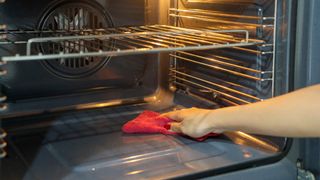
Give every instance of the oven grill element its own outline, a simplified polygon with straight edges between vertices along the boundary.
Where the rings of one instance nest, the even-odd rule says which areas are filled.
[[[81,31],[87,29],[98,29],[110,27],[113,27],[113,23],[109,14],[99,5],[89,1],[80,2],[66,1],[61,2],[47,10],[40,22],[39,27],[40,31],[48,30],[55,31],[63,31],[67,32],[76,31],[81,35]],[[77,58],[61,58],[48,61],[43,61],[42,64],[51,72],[63,78],[73,79],[82,78],[93,74],[105,66],[105,65],[110,59],[110,57],[81,57]],[[68,41],[56,43],[52,42],[43,43],[39,45],[40,50],[43,54],[60,53],[60,52],[67,53],[88,52],[91,48],[99,49],[104,44],[101,40],[97,40],[88,42],[88,41],[79,40],[79,41],[68,42]],[[109,47],[112,47],[112,42],[108,42]],[[59,33],[56,33],[55,36],[59,36]],[[41,36],[45,36],[47,34],[41,34]]]
[[[3,139],[5,138],[7,134],[6,133],[2,128],[2,120],[0,117],[0,159],[5,157],[7,154],[7,153],[4,149],[7,145],[6,141]],[[7,108],[7,104],[5,102],[7,98],[2,92],[1,82],[0,85],[0,114],[3,110],[4,112]],[[7,70],[3,69],[2,67],[6,64],[5,62],[0,60],[0,79],[1,81],[1,76],[3,76],[7,74]],[[0,30],[6,29],[6,25],[0,25]],[[1,40],[7,37],[5,36],[0,36],[0,41],[3,41]],[[0,0],[0,3],[6,2],[4,0]]]

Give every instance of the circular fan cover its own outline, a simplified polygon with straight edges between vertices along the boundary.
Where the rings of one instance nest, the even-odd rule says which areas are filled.
[[[98,4],[91,1],[75,1],[61,1],[50,6],[44,14],[39,24],[39,29],[44,31],[49,30],[56,31],[56,33],[50,34],[42,33],[41,36],[59,36],[62,34],[69,35],[84,32],[80,30],[90,30],[113,27],[113,23],[109,14]],[[85,57],[81,58],[64,58],[42,61],[43,66],[54,74],[62,78],[75,79],[86,77],[93,74],[105,66],[110,59],[110,57]],[[42,43],[39,47],[43,54],[57,54],[61,52],[66,53],[93,52],[91,51],[107,50],[112,47],[112,42],[108,42],[99,40],[79,40],[77,41],[71,41]]]

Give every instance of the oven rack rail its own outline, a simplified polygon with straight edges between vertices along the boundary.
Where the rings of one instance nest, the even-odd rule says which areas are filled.
[[[229,28],[232,24],[232,28],[236,29],[240,27],[245,27],[245,29],[254,29],[262,27],[263,28],[274,28],[274,22],[275,18],[273,17],[269,17],[263,16],[262,12],[263,12],[262,8],[257,7],[259,13],[255,16],[244,15],[227,13],[220,11],[216,11],[197,9],[188,9],[170,8],[169,11],[169,17],[174,18],[177,24],[178,22],[177,18],[178,19],[185,19],[212,23],[227,24]],[[242,22],[233,20],[235,19],[239,19],[243,20]],[[219,27],[223,29],[223,26]]]
[[[217,9],[213,10],[189,8],[185,3],[178,1],[168,10],[168,16],[172,25],[184,27],[186,26],[197,29],[223,30],[234,29],[244,29],[248,30],[252,41],[259,42],[255,48],[249,47],[233,47],[236,53],[224,54],[223,51],[217,51],[218,55],[207,54],[200,52],[175,52],[170,55],[172,62],[170,71],[171,77],[170,83],[173,89],[179,89],[186,93],[195,94],[211,101],[217,101],[221,102],[225,105],[230,105],[235,106],[264,100],[274,95],[274,45],[276,14],[269,16],[265,14],[264,8],[258,4],[254,4],[250,9],[250,13],[244,14],[233,12],[227,12]],[[209,75],[202,74],[200,69],[211,69],[217,73]],[[187,3],[219,3],[219,1],[207,0],[209,1],[188,1]],[[237,56],[237,53],[246,55],[256,61],[247,62],[241,55]],[[194,65],[200,68],[197,72],[192,72],[189,67]],[[230,0],[232,7],[245,5]],[[200,8],[203,6],[193,6]],[[266,92],[270,89],[271,93]],[[223,1],[224,4],[229,1]],[[250,5],[253,4],[250,0]]]
[[[21,44],[26,46],[26,55],[21,55],[17,54],[13,56],[6,56],[2,57],[2,61],[18,61],[45,60],[69,58],[92,57],[98,57],[119,56],[166,52],[182,51],[205,50],[222,48],[243,47],[256,45],[263,42],[252,41],[249,37],[249,32],[245,30],[200,30],[181,28],[164,25],[155,25],[151,26],[129,27],[89,30],[59,32],[55,33],[48,30],[39,34],[39,31],[29,32],[29,34],[44,36],[48,34],[56,35],[52,37],[38,37],[29,39],[25,41],[16,41],[7,39],[15,32],[5,31],[1,33],[3,38],[0,44],[4,45],[17,44]],[[46,52],[42,52],[40,47],[50,47]]]
[[[7,141],[6,143],[5,138],[7,135],[7,134],[2,128],[2,120],[0,116],[0,159],[1,159],[7,156],[7,153],[5,149],[7,145]],[[3,94],[1,85],[2,87],[1,81],[0,84],[0,114],[7,109],[7,105],[5,101],[7,100],[7,97]],[[7,74],[7,70],[5,70],[3,66],[6,64],[5,62],[0,60],[0,80],[1,78],[1,77],[6,75]],[[0,31],[6,28],[6,25],[2,24],[0,24]],[[0,0],[0,4],[5,2],[5,0]],[[0,39],[1,41],[1,37],[0,35]]]
[[[243,0],[239,1],[231,0],[188,0],[189,3],[194,3],[209,4],[219,4],[224,3],[224,4],[226,3],[236,5],[250,4],[250,5],[257,2],[255,1],[257,0]]]
[[[203,66],[214,70],[233,75],[239,77],[254,81],[258,81],[262,82],[267,81],[273,81],[272,76],[273,72],[271,71],[263,71],[248,67],[240,65],[230,62],[224,61],[221,59],[206,56],[201,54],[197,54],[192,52],[186,52],[178,51],[174,54],[173,54],[168,55],[178,61],[183,61],[187,62],[192,63],[198,66]]]
[[[191,93],[192,95],[191,89],[203,95],[208,95],[209,100],[220,100],[231,105],[238,105],[249,104],[255,102],[263,101],[265,99],[259,96],[260,91],[249,86],[230,81],[228,78],[223,79],[216,77],[203,77],[195,71],[190,71],[190,69],[182,66],[178,67],[171,65],[170,72],[170,85],[174,90],[177,87],[183,88],[186,93]],[[273,71],[263,71],[234,63],[235,59],[226,59],[227,57],[211,55],[201,52],[186,52],[178,51],[173,53],[169,54],[170,58],[176,62],[186,62],[192,66],[208,68],[221,73],[241,79],[243,81],[250,81],[256,84],[263,85],[261,84],[267,85],[273,82]]]
[[[213,82],[202,77],[199,77],[195,75],[190,74],[186,72],[183,72],[183,70],[170,69],[171,78],[175,80],[170,82],[176,86],[180,86],[184,87],[188,90],[189,88],[193,87],[198,91],[202,93],[211,94],[212,94],[212,97],[217,96],[221,99],[226,100],[230,102],[234,105],[249,104],[253,102],[263,101],[263,99],[259,98],[254,95],[244,92],[231,86],[222,85],[218,83]],[[235,84],[232,85],[235,86]]]
[[[3,149],[7,146],[7,142],[3,139],[7,136],[7,134],[4,130],[0,128],[0,159],[5,157],[7,154],[7,152]]]

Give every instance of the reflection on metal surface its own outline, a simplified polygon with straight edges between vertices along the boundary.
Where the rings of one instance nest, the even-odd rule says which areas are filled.
[[[186,0],[187,2],[192,3],[240,3],[238,4],[243,3],[252,3],[256,1],[254,0],[240,0],[242,1],[236,0]]]
[[[86,109],[90,109],[99,108],[115,106],[120,105],[135,103],[138,103],[153,102],[151,101],[155,99],[153,98],[149,98],[145,99],[139,98],[129,98],[131,99],[113,100],[105,102],[98,103],[86,104],[78,105],[75,109],[79,110]],[[150,101],[145,101],[148,100]]]
[[[150,97],[145,97],[144,100],[146,102],[152,102],[157,101],[158,97],[156,96],[148,96]]]
[[[212,167],[218,168],[266,157],[276,153],[263,153],[263,150],[249,146],[240,146],[227,140],[219,138],[211,138],[201,143],[179,136],[149,135],[127,135],[119,132],[123,124],[134,117],[142,111],[148,109],[148,105],[135,105],[129,106],[122,106],[75,112],[67,112],[57,115],[58,114],[46,115],[46,118],[39,117],[29,124],[23,129],[15,130],[14,138],[10,139],[27,160],[31,170],[36,169],[34,174],[40,177],[40,179],[46,179],[42,174],[44,160],[54,157],[55,161],[50,166],[51,172],[50,176],[54,179],[64,179],[61,177],[74,177],[77,175],[88,175],[88,179],[95,179],[98,177],[115,177],[112,179],[141,178],[168,179],[186,174],[202,172]],[[41,141],[35,157],[33,152],[28,151],[25,147],[37,146],[38,140],[38,136],[25,134],[22,132],[37,132],[37,129],[48,129],[47,132],[39,132],[39,136],[44,137]],[[69,171],[64,174],[58,171],[59,168],[66,167],[65,164],[73,171]],[[48,118],[55,121],[47,124],[48,128],[39,128]],[[186,101],[187,105],[200,106],[192,101]],[[238,136],[243,141],[250,141]],[[162,112],[158,109],[149,109],[152,110]],[[235,157],[235,160],[229,157]]]
[[[239,131],[235,132],[228,132],[224,134],[229,138],[235,143],[240,145],[244,145],[263,150],[270,152],[279,152],[279,147],[276,145],[261,139],[262,138],[255,137],[252,135],[247,134]]]
[[[168,155],[173,155],[177,154],[178,150],[176,149],[165,149],[165,150],[146,153],[138,155],[129,156],[124,158],[120,158],[113,160],[106,161],[105,159],[102,159],[101,162],[97,161],[95,161],[94,166],[96,170],[98,170],[106,168],[114,167],[118,166],[129,165],[133,163],[140,162],[150,161],[153,159],[161,158],[162,157],[164,158],[170,156]],[[89,170],[87,169],[92,169],[93,164],[89,163],[88,164],[84,164],[75,168],[75,170],[81,172]]]
[[[145,171],[143,170],[136,170],[138,171],[133,171],[126,174],[128,175],[132,175],[139,174]]]
[[[122,104],[122,101],[120,100],[116,100],[114,101],[107,102],[103,103],[99,103],[90,105],[81,105],[77,106],[76,110],[77,109],[82,109],[97,108],[107,107],[111,106],[120,105]]]
[[[246,158],[251,158],[252,156],[253,155],[249,152],[243,152],[243,156]]]

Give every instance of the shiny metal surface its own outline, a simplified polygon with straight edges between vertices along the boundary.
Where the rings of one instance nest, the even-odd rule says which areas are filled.
[[[5,101],[7,100],[7,96],[2,92],[3,90],[2,85],[0,80],[0,159],[5,157],[7,156],[7,152],[5,150],[7,143],[4,139],[7,135],[7,134],[2,128],[2,118],[1,116],[2,112],[6,110],[7,109],[7,105]],[[0,79],[5,75],[9,72],[4,68],[4,66],[6,63],[2,61],[0,61]],[[0,30],[2,30],[6,28],[6,25],[0,23]],[[2,36],[1,34],[0,39],[1,42],[2,40],[2,39],[6,38],[6,36]],[[3,3],[6,1],[2,0],[0,2],[0,7],[2,2]]]
[[[199,1],[178,1],[177,5],[169,9],[170,22],[180,27],[190,27],[200,29],[220,29],[224,30],[235,29],[241,27],[249,32],[251,41],[257,42],[255,46],[241,47],[235,47],[228,49],[211,50],[199,52],[175,52],[170,55],[172,61],[174,71],[171,79],[176,88],[197,93],[201,96],[212,99],[223,104],[226,106],[250,103],[270,98],[274,96],[275,81],[274,66],[276,64],[275,53],[275,39],[276,33],[275,28],[278,14],[274,7],[277,7],[277,1],[260,1],[254,4],[242,1],[237,2],[219,1],[215,2]],[[228,37],[219,36],[216,41],[222,41]],[[211,82],[222,85],[224,88],[219,87],[207,82]],[[182,73],[192,75],[188,77],[180,73]],[[203,89],[200,92],[197,88]],[[237,90],[232,92],[230,90]]]
[[[46,115],[33,117],[33,123],[18,127],[9,122],[6,126],[10,135],[9,140],[15,150],[9,153],[20,154],[19,158],[24,158],[29,167],[23,170],[23,178],[35,178],[44,179],[50,172],[50,177],[57,179],[65,178],[72,179],[96,179],[102,177],[126,179],[164,179],[182,176],[208,170],[226,167],[235,164],[248,162],[254,159],[264,158],[277,155],[279,151],[276,146],[251,135],[244,134],[231,138],[224,136],[217,138],[211,138],[204,142],[200,143],[185,137],[152,134],[148,135],[144,134],[128,135],[120,132],[121,125],[135,117],[145,109],[151,109],[160,112],[165,112],[174,109],[180,109],[185,107],[180,105],[164,106],[154,106],[147,104],[105,108],[86,111],[64,113],[57,115]],[[214,104],[208,104],[185,95],[179,95],[175,102],[179,104],[185,104],[189,106],[206,107],[214,107]],[[11,159],[4,159],[5,170],[14,164],[6,164]],[[12,120],[17,122],[29,119],[20,118]],[[50,162],[50,166],[45,166],[41,164]],[[19,163],[18,159],[15,163]]]

